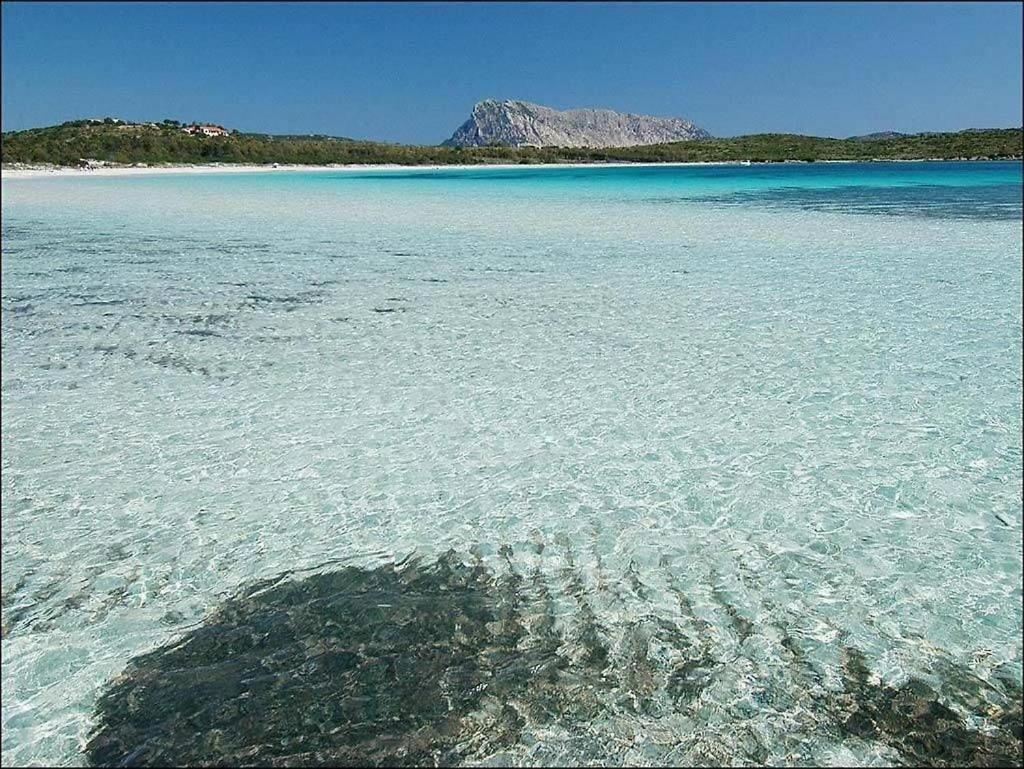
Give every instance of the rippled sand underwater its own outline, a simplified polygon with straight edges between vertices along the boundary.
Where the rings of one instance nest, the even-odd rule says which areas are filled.
[[[1021,165],[980,163],[726,169],[556,169],[3,180],[2,286],[3,764],[282,763],[1020,765],[1021,759]]]

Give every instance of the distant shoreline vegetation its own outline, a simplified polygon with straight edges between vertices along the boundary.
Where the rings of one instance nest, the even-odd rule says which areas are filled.
[[[202,134],[200,124],[187,125],[171,120],[155,123],[130,123],[112,118],[101,120],[75,120],[55,126],[2,133],[2,163],[80,167],[96,161],[119,165],[212,163],[314,165],[353,164],[446,165],[594,163],[611,162],[764,162],[844,160],[975,160],[1020,159],[1024,153],[1024,133],[1021,128],[973,129],[952,133],[880,134],[842,139],[783,134],[760,134],[616,148],[496,146],[462,148],[395,144],[325,136],[270,135],[229,131],[215,135]]]

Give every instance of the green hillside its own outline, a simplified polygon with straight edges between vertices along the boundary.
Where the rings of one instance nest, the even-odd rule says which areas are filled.
[[[76,165],[85,159],[124,164],[146,163],[345,164],[391,163],[412,165],[435,164],[532,163],[627,161],[634,162],[827,160],[1017,158],[1023,156],[1021,128],[972,130],[959,132],[836,139],[784,134],[763,134],[611,149],[506,147],[456,148],[391,144],[322,136],[280,136],[234,132],[226,136],[189,136],[177,122],[133,124],[108,119],[104,121],[74,121],[55,126],[2,134],[2,163]]]

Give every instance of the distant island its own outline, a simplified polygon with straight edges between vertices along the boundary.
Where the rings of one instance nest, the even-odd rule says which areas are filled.
[[[469,119],[445,142],[444,146],[487,146],[498,144],[511,146],[608,148],[658,144],[712,138],[710,134],[687,120],[676,117],[658,117],[617,112],[613,110],[588,108],[560,111],[533,103],[516,100],[484,100],[476,104]]]
[[[1020,159],[1024,153],[1024,133],[1021,128],[973,129],[951,133],[896,134],[891,132],[841,139],[785,134],[758,134],[728,138],[705,138],[703,132],[688,140],[617,147],[557,146],[436,146],[406,145],[319,135],[273,135],[242,132],[207,123],[184,124],[171,118],[160,122],[134,123],[114,118],[71,121],[55,126],[2,133],[1,145],[3,166],[89,167],[95,165],[241,164],[324,165],[346,164],[451,165],[641,162],[746,162],[823,161]]]

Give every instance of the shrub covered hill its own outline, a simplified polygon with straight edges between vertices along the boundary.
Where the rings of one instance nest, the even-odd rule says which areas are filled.
[[[973,129],[954,133],[890,134],[842,139],[783,134],[759,134],[728,138],[702,138],[679,142],[615,148],[482,146],[464,147],[403,145],[325,136],[268,135],[233,131],[210,137],[199,132],[189,133],[176,120],[158,123],[129,123],[109,118],[102,120],[77,120],[50,127],[10,132],[2,134],[2,163],[7,164],[48,164],[71,167],[93,161],[122,164],[195,164],[200,163],[279,164],[358,164],[387,163],[411,165],[448,164],[599,162],[787,161],[901,159],[1003,159],[1022,157],[1022,129]]]

